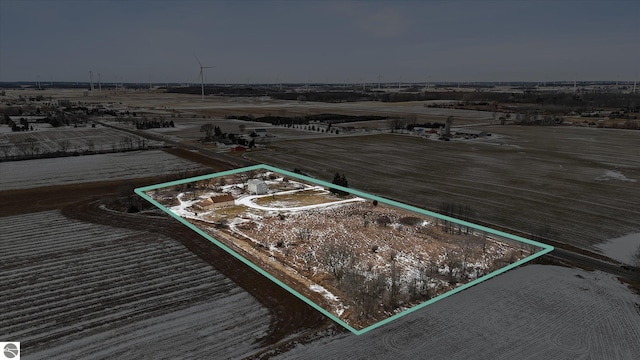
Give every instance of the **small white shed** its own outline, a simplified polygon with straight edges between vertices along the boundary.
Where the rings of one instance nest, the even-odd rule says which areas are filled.
[[[253,194],[259,195],[266,194],[268,191],[268,186],[264,181],[257,179],[252,179],[248,181],[248,191]]]

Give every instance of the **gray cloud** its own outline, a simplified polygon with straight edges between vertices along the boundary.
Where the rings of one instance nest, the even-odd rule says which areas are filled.
[[[108,78],[121,78],[125,81],[192,82],[197,79],[198,70],[193,55],[197,54],[204,62],[216,65],[207,75],[212,82],[274,82],[278,79],[289,82],[322,81],[376,81],[379,73],[387,81],[425,81],[427,76],[436,81],[525,81],[574,79],[631,79],[639,69],[640,59],[640,3],[628,1],[542,1],[471,1],[324,1],[320,2],[230,1],[117,1],[105,2],[27,1],[0,1],[0,81],[35,80],[37,76],[59,80],[86,81],[90,69]]]

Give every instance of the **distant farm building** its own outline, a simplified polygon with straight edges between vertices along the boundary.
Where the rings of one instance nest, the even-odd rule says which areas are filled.
[[[253,194],[260,195],[265,194],[268,192],[268,188],[267,184],[263,181],[258,179],[252,179],[248,181],[248,191]]]
[[[259,136],[265,136],[267,133],[267,129],[263,128],[256,128],[258,129],[254,129],[255,134]]]
[[[438,130],[434,128],[416,127],[415,127],[411,130],[417,135],[435,134],[438,133]]]
[[[458,136],[473,137],[481,137],[490,136],[491,134],[484,131],[469,129],[459,128],[455,128],[457,129],[451,129],[452,133]]]
[[[204,211],[212,210],[218,208],[234,205],[235,204],[235,200],[231,194],[224,193],[226,194],[217,194],[198,202],[194,204],[194,208]]]

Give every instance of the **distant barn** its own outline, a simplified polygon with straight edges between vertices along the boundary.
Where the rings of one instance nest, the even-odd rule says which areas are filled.
[[[267,184],[263,181],[258,179],[252,179],[248,181],[248,191],[253,194],[260,195],[265,194],[268,192],[268,188]]]
[[[451,132],[456,135],[460,136],[473,137],[481,137],[490,136],[491,134],[487,132],[479,130],[468,129],[464,128],[457,128],[455,129],[451,129]]]
[[[265,136],[267,133],[267,129],[263,128],[256,128],[255,130],[254,128],[254,133],[258,136]]]

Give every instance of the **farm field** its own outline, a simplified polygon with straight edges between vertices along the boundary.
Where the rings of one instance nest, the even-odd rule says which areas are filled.
[[[187,117],[192,115],[221,118],[227,115],[246,115],[263,116],[267,115],[290,116],[301,116],[326,113],[338,113],[352,115],[378,115],[403,118],[415,114],[417,121],[444,121],[450,115],[456,116],[456,124],[486,123],[493,120],[492,112],[483,111],[454,109],[428,108],[425,105],[442,101],[385,102],[371,101],[336,103],[306,102],[272,99],[268,97],[235,97],[207,96],[203,102],[198,96],[154,91],[104,91],[91,97],[83,97],[83,90],[65,89],[46,89],[42,91],[27,89],[23,90],[6,90],[7,98],[16,98],[20,95],[27,96],[41,96],[73,101],[88,105],[95,104],[109,104],[110,108],[117,110],[133,110],[145,114],[170,116],[178,112]]]
[[[233,119],[209,119],[183,118],[176,121],[176,128],[157,128],[145,130],[147,132],[171,138],[176,141],[180,140],[194,143],[203,138],[203,134],[199,128],[204,124],[211,124],[221,128],[221,131],[231,133],[248,135],[255,129],[266,129],[269,136],[269,140],[276,140],[296,138],[325,137],[335,137],[338,135],[322,134],[315,131],[289,128],[279,126],[275,126],[269,123],[248,121]],[[266,139],[264,137],[256,139],[256,143],[261,143]],[[239,129],[241,125],[246,128],[243,132]],[[123,126],[119,123],[118,126]]]
[[[182,148],[115,154],[0,163],[0,285],[4,290],[0,305],[0,337],[21,341],[24,358],[166,358],[399,359],[433,358],[550,359],[640,359],[640,298],[611,274],[529,263],[359,336],[349,333],[294,296],[169,217],[157,212],[126,214],[104,208],[122,195],[120,189],[160,183],[169,174],[208,166],[214,172],[233,168],[223,158]],[[329,181],[336,171],[347,175],[350,187],[439,212],[467,204],[472,211],[470,218],[533,234],[535,240],[553,239],[622,258],[618,244],[640,234],[640,158],[636,153],[640,132],[569,127],[482,126],[474,128],[492,132],[491,140],[438,142],[400,135],[350,136],[324,136],[295,129],[272,142],[269,150],[252,151],[248,158],[290,170],[297,168],[314,177]],[[329,113],[417,115],[417,121],[442,121],[452,110],[424,108],[422,104],[359,103],[351,105],[267,101],[263,99],[206,97],[139,91],[103,92],[95,97],[82,97],[83,90],[25,90],[7,90],[8,98],[24,94],[51,96],[87,104],[110,103],[113,109],[171,116],[176,113],[176,128],[146,130],[177,140],[202,137],[198,127],[211,121],[237,133],[240,122],[221,119],[223,115],[270,114],[286,116]],[[490,113],[457,111],[454,125],[486,123]],[[600,246],[613,238],[616,252]],[[262,199],[258,205],[270,206],[274,203]],[[81,131],[78,127],[78,144],[83,144]],[[246,122],[247,128],[264,124]],[[540,262],[553,262],[546,254]]]
[[[294,173],[282,174],[275,169],[245,169],[229,174],[183,181],[175,185],[137,189],[179,217],[190,222],[192,226],[210,235],[280,281],[320,306],[327,312],[343,321],[342,325],[356,332],[484,276],[533,255],[542,248],[443,221],[414,211],[383,203],[384,199],[372,201],[353,195],[339,197],[308,179],[298,179]],[[261,195],[252,195],[251,182],[261,185]],[[214,207],[214,199],[226,202]],[[309,296],[309,289],[322,295]]]
[[[495,126],[481,128],[495,134],[491,140],[441,142],[400,135],[382,135],[297,141],[284,141],[273,144],[269,150],[246,153],[247,158],[286,169],[297,168],[316,178],[327,180],[336,172],[344,173],[349,181],[350,187],[438,212],[456,205],[468,205],[471,211],[470,219],[520,231],[540,240],[549,239],[596,251],[595,245],[626,234],[640,232],[640,155],[630,151],[640,142],[640,132],[568,127],[541,128],[537,127]]]
[[[63,184],[145,177],[174,172],[186,172],[202,169],[201,165],[177,157],[160,150],[148,150],[118,153],[90,155],[56,158],[6,162],[0,162],[0,190],[22,189]]]
[[[261,348],[259,340],[268,334],[270,327],[269,311],[222,273],[216,270],[178,242],[166,236],[150,233],[143,228],[135,230],[86,223],[66,218],[58,210],[0,218],[0,245],[3,250],[0,256],[1,287],[8,289],[0,300],[0,338],[20,339],[25,357],[36,359],[52,359],[64,354],[65,358],[154,357],[183,357],[200,358],[212,354],[230,358],[244,356]]]
[[[35,124],[36,131],[0,133],[0,153],[3,157],[18,156],[32,154],[43,154],[59,152],[64,153],[91,151],[118,151],[122,149],[126,149],[150,146],[161,146],[161,142],[153,141],[112,129],[99,126],[94,128],[90,127],[82,127],[74,128],[69,126],[50,129],[49,124]],[[32,142],[36,148],[31,148]]]
[[[605,273],[545,265],[527,265],[496,277],[388,324],[359,336],[343,334],[323,338],[310,344],[298,346],[274,358],[279,359],[416,359],[420,358],[441,359],[633,359],[640,357],[640,323],[638,296],[631,293],[613,277]]]

